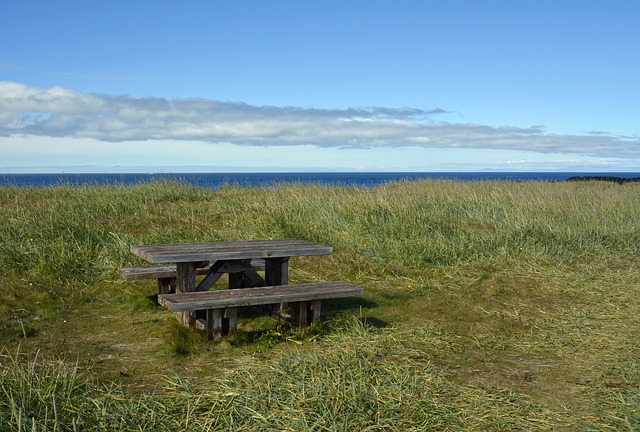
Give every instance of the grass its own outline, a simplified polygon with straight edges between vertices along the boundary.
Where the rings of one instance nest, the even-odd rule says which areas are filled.
[[[391,183],[373,188],[291,184],[264,188],[224,187],[212,190],[164,181],[132,186],[29,188],[0,187],[0,341],[0,430],[601,430],[637,430],[640,426],[640,333],[638,297],[640,289],[640,196],[637,184],[425,181]],[[214,346],[197,331],[180,327],[170,313],[154,304],[155,281],[125,282],[117,279],[117,267],[141,264],[128,250],[133,244],[296,237],[333,246],[332,256],[292,259],[290,282],[343,279],[365,287],[365,298],[323,303],[323,321],[304,333],[278,327],[275,322],[245,310],[240,317],[240,333]]]

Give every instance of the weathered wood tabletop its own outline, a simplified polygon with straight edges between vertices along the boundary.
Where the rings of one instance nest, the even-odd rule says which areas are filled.
[[[227,260],[262,258],[323,255],[332,253],[331,247],[296,239],[287,239],[283,240],[258,240],[242,241],[195,243],[165,244],[131,246],[132,253],[153,264],[160,263],[170,263]]]

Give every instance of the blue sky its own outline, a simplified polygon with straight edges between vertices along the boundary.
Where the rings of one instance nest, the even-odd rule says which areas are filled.
[[[75,1],[5,0],[0,9],[0,173],[21,172],[356,171],[640,171],[640,25],[640,2],[633,0],[561,0],[319,1]]]

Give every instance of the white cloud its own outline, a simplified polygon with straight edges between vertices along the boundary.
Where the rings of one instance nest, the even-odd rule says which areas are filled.
[[[442,109],[390,108],[376,107],[370,108],[324,109],[292,107],[254,106],[239,102],[219,101],[196,98],[186,99],[141,98],[87,94],[59,87],[43,89],[12,82],[0,82],[0,137],[16,136],[55,137],[90,139],[111,142],[170,140],[217,142],[255,146],[282,146],[305,145],[339,148],[393,147],[455,148],[532,151],[544,153],[587,154],[603,157],[636,159],[640,157],[640,139],[636,137],[619,137],[600,132],[587,135],[562,135],[545,132],[541,125],[527,128],[490,126],[436,121],[438,114],[446,113]]]

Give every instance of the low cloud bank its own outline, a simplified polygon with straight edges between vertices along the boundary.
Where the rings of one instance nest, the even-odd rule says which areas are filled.
[[[232,143],[242,145],[266,145],[270,146],[313,145],[321,147],[400,147],[502,149],[532,151],[546,153],[572,153],[635,159],[640,157],[640,140],[636,137],[618,137],[599,132],[588,135],[562,135],[546,133],[541,125],[528,128],[508,127],[495,127],[473,124],[458,124],[436,120],[439,115],[447,112],[441,109],[391,108],[380,107],[340,109],[321,109],[292,107],[254,106],[239,102],[219,101],[197,98],[170,99],[86,94],[60,87],[46,89],[31,87],[16,82],[0,82],[0,136],[33,135],[31,136],[87,138],[116,142],[174,139]]]

